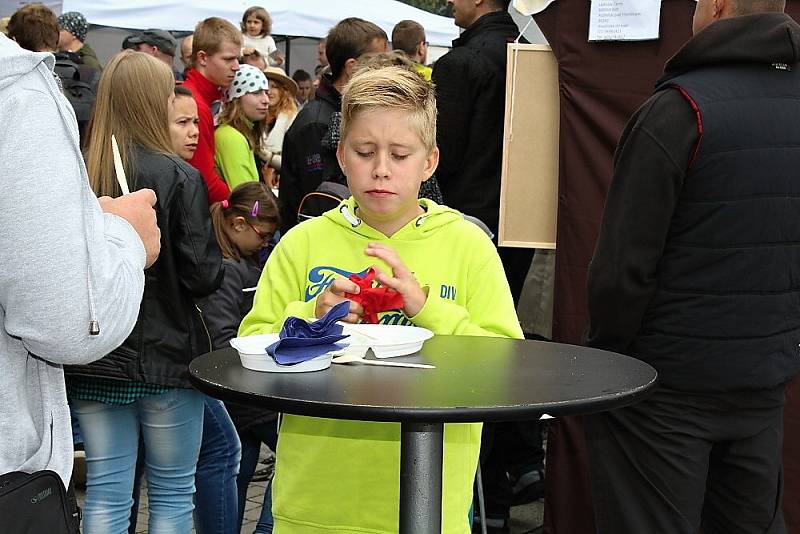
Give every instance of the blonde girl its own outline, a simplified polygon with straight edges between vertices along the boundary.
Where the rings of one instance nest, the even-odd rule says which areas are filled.
[[[218,288],[223,275],[222,260],[208,214],[206,190],[199,173],[174,154],[167,123],[174,100],[172,71],[162,62],[143,53],[127,50],[112,58],[100,78],[94,114],[88,135],[87,166],[91,185],[97,196],[119,196],[121,192],[115,174],[111,135],[117,139],[129,189],[151,188],[157,194],[156,212],[161,235],[161,254],[146,274],[144,293],[136,326],[126,341],[106,357],[90,365],[69,368],[68,393],[83,432],[87,466],[87,488],[83,524],[85,534],[128,532],[134,476],[140,435],[144,444],[144,467],[149,489],[149,532],[191,533],[195,470],[201,441],[203,406],[202,396],[190,387],[187,364],[195,357],[209,350],[208,336],[192,298],[209,294]]]

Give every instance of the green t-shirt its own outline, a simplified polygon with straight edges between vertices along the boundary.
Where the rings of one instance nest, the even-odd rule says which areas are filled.
[[[228,185],[231,190],[243,183],[259,180],[254,154],[245,136],[235,128],[226,123],[217,127],[215,131],[215,162],[219,174]]]

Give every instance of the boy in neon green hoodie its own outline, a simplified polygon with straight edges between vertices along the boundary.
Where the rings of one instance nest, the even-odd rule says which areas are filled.
[[[380,314],[382,324],[414,324],[439,334],[522,337],[502,265],[490,240],[477,226],[465,220],[459,212],[416,197],[421,183],[432,175],[438,162],[435,134],[436,110],[432,87],[414,72],[397,66],[361,71],[353,77],[343,93],[342,134],[337,156],[353,196],[321,217],[300,224],[285,235],[270,256],[259,283],[253,308],[241,324],[239,336],[279,331],[286,317],[321,317],[347,293],[358,293],[358,286],[347,278],[354,273],[364,274],[374,265],[380,283],[402,294],[405,307]],[[393,534],[398,532],[400,424],[337,420],[286,415],[280,429],[273,501],[276,533],[360,533]],[[470,532],[468,517],[480,444],[481,424],[445,424],[442,533],[465,534]],[[364,310],[352,301],[347,321],[359,322]]]

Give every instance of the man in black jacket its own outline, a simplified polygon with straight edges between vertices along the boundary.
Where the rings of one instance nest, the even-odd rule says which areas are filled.
[[[464,29],[460,37],[453,41],[453,49],[435,63],[432,78],[435,85],[438,112],[437,143],[440,150],[440,159],[436,174],[445,204],[480,219],[497,235],[499,219],[507,60],[507,45],[518,37],[519,30],[507,11],[510,2],[506,0],[447,0],[452,5],[456,25]],[[490,532],[507,532],[509,512],[512,500],[527,501],[540,497],[543,481],[543,451],[539,425],[535,422],[484,424],[481,457],[487,509],[487,524]],[[498,249],[515,303],[519,300],[533,256],[533,250],[503,247]]]
[[[342,175],[335,154],[336,146],[325,146],[322,141],[328,133],[332,115],[341,110],[341,91],[350,79],[357,57],[369,52],[386,52],[388,39],[386,33],[373,23],[354,17],[341,20],[329,33],[326,42],[326,54],[330,64],[331,74],[323,76],[314,99],[301,109],[292,125],[285,135],[282,151],[282,164],[280,180],[279,201],[282,234],[297,224],[297,214],[302,198],[307,194],[316,190],[323,181],[335,180]]]
[[[585,419],[597,532],[618,534],[652,532],[689,533],[783,533],[781,456],[784,384],[800,370],[798,294],[800,287],[800,185],[797,179],[800,138],[800,26],[783,13],[784,0],[698,0],[693,26],[694,36],[669,62],[654,94],[629,122],[618,147],[599,240],[588,276],[589,345],[628,354],[650,363],[659,371],[659,388],[641,404]]]

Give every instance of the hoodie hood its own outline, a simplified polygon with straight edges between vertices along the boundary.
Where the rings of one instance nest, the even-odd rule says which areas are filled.
[[[22,76],[37,69],[44,75],[49,76],[56,85],[53,70],[55,59],[52,54],[43,52],[33,52],[23,49],[14,41],[0,34],[0,91],[4,90],[14,83]]]
[[[462,214],[456,210],[436,203],[428,199],[420,199],[419,204],[426,212],[416,217],[388,239],[410,241],[426,238],[448,224],[463,220]],[[353,196],[343,201],[335,208],[322,215],[340,226],[347,228],[368,239],[375,240],[382,240],[388,238],[384,234],[364,223],[356,214],[357,204]]]
[[[39,76],[55,102],[67,135],[64,146],[73,150],[75,158],[79,163],[80,173],[77,178],[76,186],[89,191],[89,182],[80,146],[80,141],[77,122],[71,105],[62,92],[59,80],[54,72],[55,58],[51,53],[32,52],[22,48],[14,41],[0,34],[0,100],[13,97],[15,91],[24,91],[23,87],[30,82],[27,78]],[[87,285],[90,315],[89,329],[93,335],[99,334],[99,327],[95,314],[95,304],[92,291],[94,276],[92,270],[91,250],[89,244],[94,237],[93,216],[97,206],[93,193],[83,197],[82,213],[84,220],[84,242],[89,260],[87,267]],[[37,109],[30,109],[32,116],[36,116]]]
[[[660,85],[681,74],[708,65],[716,65],[728,63],[752,63],[793,65],[800,61],[800,26],[790,17],[784,13],[773,12],[734,17],[714,22],[696,34],[666,63],[664,77],[659,81]]]

